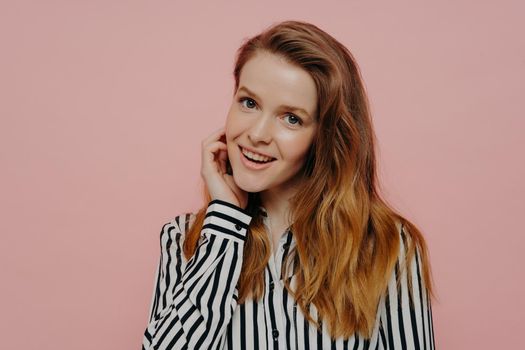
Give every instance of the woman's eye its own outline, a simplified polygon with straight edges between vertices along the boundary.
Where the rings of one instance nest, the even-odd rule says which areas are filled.
[[[245,107],[251,109],[254,107],[255,107],[256,104],[254,100],[250,98],[243,97],[239,99],[239,101],[243,107]],[[248,105],[245,105],[244,102],[248,102]]]
[[[302,123],[301,119],[296,116],[292,114],[287,114],[286,117],[290,117],[290,123],[293,125],[302,125]]]
[[[257,105],[257,103],[252,99],[248,97],[242,97],[238,99],[238,100],[242,107],[249,109],[254,109]],[[290,119],[289,125],[302,125],[303,123],[301,119],[293,114],[289,113],[285,115],[285,118],[289,117]]]

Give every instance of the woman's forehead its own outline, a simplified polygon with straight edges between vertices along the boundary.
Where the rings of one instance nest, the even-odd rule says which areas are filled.
[[[237,91],[247,93],[258,99],[260,103],[275,104],[275,107],[293,107],[297,109],[303,109],[309,117],[315,114],[317,103],[317,91],[315,82],[308,72],[301,68],[284,61],[276,55],[268,54],[259,54],[246,62],[241,72],[238,89]]]

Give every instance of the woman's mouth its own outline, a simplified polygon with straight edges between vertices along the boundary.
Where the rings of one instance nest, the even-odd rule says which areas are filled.
[[[268,157],[256,154],[246,150],[239,146],[240,153],[241,159],[243,163],[247,168],[255,170],[259,170],[267,168],[272,162],[276,160],[276,158]]]

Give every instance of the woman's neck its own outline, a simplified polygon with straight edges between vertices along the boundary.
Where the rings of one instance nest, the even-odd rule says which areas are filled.
[[[276,248],[279,241],[285,231],[291,224],[292,219],[290,215],[290,200],[295,193],[291,191],[274,191],[268,190],[261,193],[261,203],[266,212],[267,216],[266,221],[268,224],[270,238],[272,239],[274,249]]]

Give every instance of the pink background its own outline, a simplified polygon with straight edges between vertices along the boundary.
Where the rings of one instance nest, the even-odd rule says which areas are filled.
[[[429,4],[402,1],[367,4],[363,2],[316,2],[306,6],[305,1],[211,2],[201,4],[178,1],[105,1],[3,1],[0,5],[0,146],[1,240],[0,337],[3,349],[139,349],[146,323],[159,251],[158,240],[162,225],[181,212],[197,209],[200,204],[200,141],[223,124],[230,103],[234,54],[243,39],[282,19],[298,19],[313,22],[349,47],[360,65],[370,98],[379,145],[380,174],[386,198],[425,232],[430,249],[439,300],[434,302],[434,328],[438,349],[504,349],[522,343],[525,284],[523,280],[524,214],[525,179],[523,98],[525,74],[524,7],[517,1],[442,1]]]

